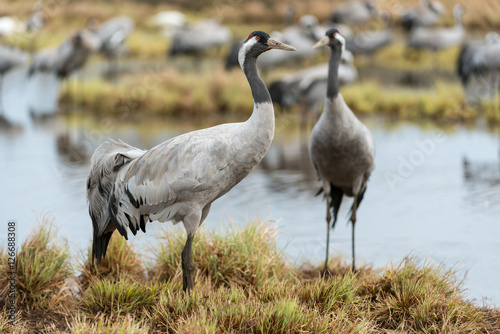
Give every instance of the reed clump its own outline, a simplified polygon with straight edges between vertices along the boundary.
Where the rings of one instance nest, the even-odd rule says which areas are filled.
[[[173,117],[186,119],[195,117],[232,116],[244,117],[249,115],[253,107],[250,89],[241,71],[226,72],[217,66],[215,71],[202,70],[198,73],[192,72],[181,72],[173,68],[148,70],[141,74],[126,76],[118,85],[102,79],[94,79],[86,82],[81,90],[73,90],[71,84],[64,86],[61,97],[61,102],[67,105],[76,105],[99,117],[114,117],[120,120],[153,117]],[[356,114],[373,115],[380,115],[408,120],[430,120],[442,123],[456,123],[471,122],[480,117],[485,117],[490,124],[497,124],[500,120],[500,114],[497,110],[495,102],[485,102],[475,107],[468,105],[460,83],[437,81],[432,87],[419,89],[396,86],[383,86],[374,81],[362,81],[342,88],[342,94],[346,102]],[[300,114],[301,109],[299,105],[291,110],[293,114]]]
[[[415,259],[407,258],[397,265],[375,270],[368,266],[361,266],[356,273],[350,272],[348,263],[340,257],[334,257],[330,262],[332,273],[322,278],[320,265],[306,264],[298,266],[290,264],[275,243],[276,228],[257,220],[242,226],[233,225],[221,232],[200,231],[196,236],[193,251],[196,270],[194,291],[190,294],[183,293],[179,260],[185,237],[181,230],[167,229],[154,253],[154,261],[145,266],[142,258],[118,236],[112,238],[107,255],[107,262],[96,268],[91,267],[89,258],[85,259],[82,271],[87,271],[85,280],[73,278],[74,269],[66,247],[57,237],[45,220],[23,243],[18,253],[19,309],[14,327],[8,322],[5,300],[0,304],[0,328],[1,332],[24,333],[239,333],[423,333],[494,333],[499,331],[500,311],[489,307],[479,307],[470,302],[456,280],[454,272],[428,262],[420,263]],[[3,250],[0,265],[5,266],[5,252]],[[29,289],[27,272],[33,279]],[[2,287],[6,285],[5,277],[1,276]],[[146,266],[149,273],[143,275]]]
[[[12,272],[8,262],[8,252],[5,248],[1,250],[0,265],[0,285],[2,298],[7,298],[9,286],[9,279],[13,274],[16,278],[16,304],[19,310],[31,311],[36,310],[53,310],[71,295],[70,286],[68,280],[73,277],[74,270],[70,263],[70,250],[65,240],[57,239],[54,230],[52,217],[42,217],[43,223],[34,228],[18,250],[16,257],[15,270]]]

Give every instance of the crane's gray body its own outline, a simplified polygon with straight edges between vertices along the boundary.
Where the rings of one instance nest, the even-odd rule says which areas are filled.
[[[434,51],[448,48],[460,44],[465,36],[465,32],[461,17],[464,11],[463,7],[459,5],[455,5],[453,9],[453,13],[455,20],[455,25],[449,28],[441,27],[426,27],[422,26],[414,28],[410,32],[407,43],[407,46],[414,49],[428,49]]]
[[[365,23],[377,15],[377,10],[374,2],[369,0],[359,1],[355,0],[353,1],[347,1],[337,7],[331,16],[333,22],[338,23],[342,23],[352,25],[357,25]]]
[[[404,28],[408,31],[416,27],[422,26],[426,26],[428,27],[437,25],[440,21],[445,13],[446,13],[446,9],[442,3],[438,1],[421,0],[419,6],[403,11],[401,15],[401,20]]]
[[[134,21],[130,18],[126,16],[118,16],[110,19],[101,24],[95,33],[99,38],[101,42],[99,52],[108,57],[117,57],[125,52],[125,42],[127,38],[132,32],[135,26]]]
[[[231,31],[214,19],[209,20],[204,20],[178,28],[173,36],[171,49],[170,50],[170,55],[183,54],[200,54],[214,48],[219,48],[231,42]]]
[[[0,75],[2,75],[12,68],[24,64],[28,60],[29,54],[19,49],[13,47],[0,45]]]
[[[390,27],[383,30],[371,31],[364,31],[357,34],[350,40],[347,41],[346,48],[354,54],[366,54],[373,55],[375,52],[392,43],[394,39],[394,33]]]
[[[29,75],[39,72],[53,72],[62,78],[66,77],[74,71],[83,67],[91,54],[97,51],[100,46],[100,40],[94,33],[88,30],[81,30],[74,33],[69,37],[59,46],[55,48],[48,48],[40,51],[34,56],[29,69]]]
[[[485,44],[470,43],[464,46],[461,52],[458,63],[459,69],[459,74],[464,84],[468,81],[469,77],[473,74],[481,75],[487,73],[498,73],[500,70],[500,41],[485,42]]]
[[[310,147],[310,154],[311,160],[322,182],[326,194],[331,184],[341,189],[347,196],[353,196],[363,191],[374,167],[374,155],[375,151],[372,137],[369,131],[353,113],[344,101],[340,93],[334,98],[326,98],[323,111],[311,134]]]
[[[467,103],[474,104],[480,103],[484,99],[493,99],[498,95],[500,76],[500,40],[495,33],[488,33],[485,37],[484,41],[478,42],[470,41],[463,46],[459,55],[457,66],[457,71],[465,90]]]
[[[265,155],[272,141],[274,132],[274,115],[271,103],[262,103],[255,106],[253,115],[247,122],[226,124],[181,135],[165,142],[147,151],[143,151],[120,142],[110,142],[102,144],[96,151],[92,159],[92,169],[89,176],[88,194],[89,210],[94,220],[99,236],[116,228],[126,237],[128,227],[134,232],[141,227],[141,218],[159,222],[172,221],[176,223],[182,221],[188,233],[194,234],[208,213],[212,202],[226,193],[250,173]],[[99,187],[99,183],[107,184],[107,187]],[[111,218],[108,212],[113,212]]]

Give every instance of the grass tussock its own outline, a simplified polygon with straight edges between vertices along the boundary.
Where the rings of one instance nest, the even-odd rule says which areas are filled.
[[[85,289],[94,279],[114,279],[118,280],[122,277],[126,277],[135,280],[142,281],[146,278],[145,269],[142,264],[142,260],[135,251],[132,244],[127,242],[126,239],[117,233],[114,233],[109,244],[105,258],[101,260],[101,263],[97,265],[97,261],[92,262],[92,246],[87,250],[87,254],[80,268],[81,274],[79,277],[80,285]]]
[[[99,79],[90,80],[79,90],[71,90],[72,84],[63,87],[61,99],[63,103],[81,106],[98,116],[111,116],[122,120],[148,116],[154,117],[167,116],[197,118],[218,115],[249,116],[253,107],[250,89],[241,71],[224,72],[219,66],[214,73],[204,69],[197,74],[193,72],[183,72],[173,69],[158,69],[153,72],[127,76],[117,84]],[[346,102],[356,114],[381,115],[409,120],[430,120],[445,123],[470,122],[484,116],[490,124],[500,123],[500,114],[494,102],[484,102],[475,108],[468,105],[460,83],[437,81],[430,89],[415,89],[393,86],[383,86],[374,81],[363,81],[342,88],[342,93]],[[300,114],[300,107],[296,107],[292,112]]]
[[[249,224],[242,228],[236,226],[223,233],[208,233],[202,230],[197,235],[193,245],[193,261],[197,264],[198,276],[208,279],[215,286],[237,286],[258,288],[271,279],[280,280],[293,279],[293,275],[287,268],[283,252],[275,247],[275,239],[277,232],[276,227],[271,227],[266,223],[249,223]],[[150,275],[163,280],[167,280],[180,277],[182,272],[180,263],[182,250],[185,243],[185,237],[184,232],[178,229],[173,231],[169,231],[164,234],[165,243],[161,244],[156,257],[156,264],[150,271]]]
[[[248,84],[240,71],[224,72],[220,67],[214,71],[202,70],[198,73],[192,72],[182,72],[175,69],[150,68],[143,73],[126,77],[117,85],[101,79],[94,79],[85,83],[84,88],[77,90],[71,90],[71,84],[65,86],[62,91],[61,98],[61,103],[74,104],[84,107],[96,115],[114,116],[120,119],[132,118],[137,114],[151,116],[176,116],[193,117],[223,114],[249,114],[253,108],[253,104]]]
[[[472,308],[469,302],[465,301],[461,293],[459,284],[455,280],[453,271],[444,272],[441,267],[426,263],[418,266],[414,260],[406,259],[397,266],[389,269],[381,276],[375,280],[371,278],[365,281],[362,287],[361,294],[366,296],[369,300],[373,301],[370,317],[379,325],[388,329],[413,333],[425,332],[430,333],[437,333],[448,332],[453,333],[480,332],[485,315],[478,309]]]
[[[17,253],[14,274],[16,278],[16,304],[18,308],[26,311],[39,310],[53,310],[72,293],[67,280],[73,276],[73,269],[69,262],[70,256],[69,248],[66,242],[60,239],[56,239],[56,234],[53,229],[51,218],[45,217],[42,223],[35,228],[26,239]],[[4,248],[1,253],[0,266],[0,282],[2,289],[1,293],[2,297],[7,296],[9,287],[9,279],[11,268],[8,263],[8,250]]]
[[[132,264],[140,264],[142,260],[135,255],[128,257],[123,253],[134,251],[124,245],[121,238],[112,238],[107,256],[110,262],[88,277],[87,281],[72,279],[72,266],[66,249],[55,237],[46,221],[26,239],[18,253],[19,311],[16,324],[12,326],[8,321],[5,300],[2,301],[0,313],[0,332],[27,333],[295,333],[496,333],[500,322],[500,311],[486,307],[478,307],[468,301],[455,278],[455,273],[426,262],[420,264],[414,259],[406,259],[398,265],[376,271],[367,266],[354,273],[348,270],[349,264],[340,258],[332,258],[333,275],[320,277],[320,266],[307,265],[291,266],[275,243],[276,229],[260,222],[249,223],[243,227],[232,226],[224,232],[214,233],[200,231],[195,240],[193,252],[197,269],[194,292],[186,295],[182,290],[179,260],[185,237],[180,231],[167,232],[148,275],[138,279],[137,272],[131,269]],[[31,284],[34,294],[29,296],[26,289],[27,273],[35,279]],[[50,316],[47,307],[59,309],[58,316]],[[76,285],[67,290],[68,279]],[[2,257],[2,266],[5,266],[5,250]],[[7,283],[2,275],[2,287]]]
[[[347,86],[342,89],[342,94],[346,102],[355,113],[364,114],[383,114],[400,118],[414,120],[420,120],[425,119],[446,122],[464,122],[474,120],[478,116],[478,112],[466,104],[462,89],[458,83],[454,84],[442,82],[437,82],[433,89],[421,90],[409,89],[394,87],[383,88],[378,84],[374,82],[363,82]]]

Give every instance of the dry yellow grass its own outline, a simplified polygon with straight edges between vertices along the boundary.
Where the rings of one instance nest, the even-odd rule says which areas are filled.
[[[197,268],[194,292],[190,294],[183,293],[179,267],[179,254],[184,239],[182,231],[166,232],[149,277],[139,278],[133,266],[141,268],[143,259],[138,258],[131,247],[118,236],[111,239],[108,263],[98,274],[94,273],[90,281],[80,281],[68,274],[72,264],[60,242],[50,228],[40,227],[24,242],[18,255],[19,263],[30,263],[30,276],[48,278],[41,286],[48,293],[31,296],[31,305],[27,307],[19,300],[22,309],[13,328],[6,319],[5,299],[0,299],[0,332],[5,333],[236,333],[244,332],[261,333],[485,333],[497,333],[500,320],[500,311],[487,307],[477,307],[468,301],[453,273],[428,262],[420,263],[414,259],[405,259],[397,265],[375,271],[368,267],[361,267],[357,273],[351,273],[349,263],[337,257],[330,261],[336,273],[322,279],[319,265],[291,266],[275,243],[276,229],[268,224],[257,221],[240,228],[235,226],[217,233],[211,233],[201,230],[196,237],[193,251]],[[5,252],[2,253],[0,267],[5,268]],[[65,289],[67,279],[74,284],[73,289]],[[23,271],[19,271],[19,282],[26,280]]]

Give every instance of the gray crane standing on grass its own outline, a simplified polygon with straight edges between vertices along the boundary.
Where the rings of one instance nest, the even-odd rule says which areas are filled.
[[[98,28],[92,28],[100,40],[99,52],[107,58],[109,66],[109,72],[113,75],[118,72],[117,66],[112,67],[112,64],[116,64],[118,57],[126,53],[126,49],[125,42],[129,35],[133,32],[135,25],[133,20],[127,16],[118,16],[110,19],[101,24]]]
[[[0,45],[0,114],[3,114],[3,93],[2,95],[3,87],[3,78],[6,73],[11,69],[15,67],[23,64],[27,61],[29,57],[28,53],[21,50],[13,47]]]
[[[467,89],[469,85],[471,77],[478,77],[490,82],[490,86],[491,97],[496,97],[498,94],[498,88],[500,76],[500,39],[496,33],[491,32],[486,35],[483,43],[481,44],[469,42],[462,47],[457,64],[457,72],[461,79],[462,85]],[[470,87],[474,89],[473,95],[477,95],[479,92],[474,87]]]
[[[406,31],[409,31],[416,27],[423,26],[433,26],[437,25],[442,18],[446,12],[446,9],[442,3],[436,0],[432,1],[428,0],[421,0],[419,6],[415,8],[408,9],[403,12],[401,16],[401,23],[403,27]]]
[[[178,28],[172,39],[172,44],[169,52],[169,56],[184,55],[188,54],[199,55],[211,49],[216,49],[230,43],[231,39],[231,33],[229,29],[218,22],[218,20],[212,19],[208,20],[204,20]]]
[[[465,32],[462,19],[462,16],[466,9],[460,4],[456,4],[453,9],[453,13],[455,21],[455,25],[449,28],[443,27],[424,27],[422,26],[412,29],[408,37],[407,46],[412,49],[427,49],[434,52],[460,44],[465,36]]]
[[[327,92],[323,111],[312,132],[309,149],[311,161],[322,183],[322,188],[327,204],[327,239],[325,269],[326,274],[328,267],[330,229],[334,229],[343,194],[354,197],[354,202],[352,206],[350,219],[352,223],[352,270],[355,271],[355,242],[354,235],[357,210],[364,196],[370,175],[374,168],[374,156],[375,152],[374,143],[370,132],[359,120],[345,103],[339,89],[338,70],[342,52],[345,46],[345,40],[336,29],[332,29],[327,32],[325,37],[316,43],[314,47],[329,46],[331,50],[329,63]],[[333,223],[330,227],[332,207],[333,209]]]
[[[385,29],[379,30],[366,30],[359,32],[350,39],[347,38],[346,49],[350,51],[355,55],[362,54],[371,55],[369,56],[373,57],[374,53],[386,46],[390,45],[393,41],[395,36],[393,29],[392,19],[389,14],[385,13],[381,15],[386,25]]]
[[[373,18],[378,15],[378,10],[373,0],[365,0],[363,1],[355,0],[353,1],[347,1],[337,7],[331,15],[331,21],[335,23],[340,23],[352,25],[358,25],[363,24],[367,22]]]
[[[73,71],[77,70],[83,67],[91,54],[97,51],[100,46],[100,40],[94,33],[88,30],[80,30],[70,35],[60,46],[54,48],[50,48],[39,51],[34,57],[28,71],[28,76],[32,76],[36,72],[55,73],[59,78],[63,79],[70,75]]]
[[[264,52],[273,49],[296,50],[290,46],[272,39],[265,32],[255,31],[249,35],[240,47],[239,61],[250,85],[254,102],[254,108],[251,116],[246,122],[225,124],[184,134],[171,139],[147,151],[140,150],[122,142],[109,141],[102,144],[97,148],[92,158],[92,165],[87,184],[87,196],[90,214],[93,224],[93,255],[99,263],[106,253],[107,246],[113,232],[118,229],[119,233],[126,238],[128,228],[135,235],[140,228],[145,233],[147,220],[163,222],[170,221],[177,223],[182,221],[187,233],[187,240],[182,253],[183,285],[184,292],[193,290],[193,279],[194,265],[191,254],[192,242],[196,231],[208,215],[212,202],[226,193],[247,176],[267,153],[274,135],[274,111],[269,92],[258,74],[256,64],[257,57]]]

